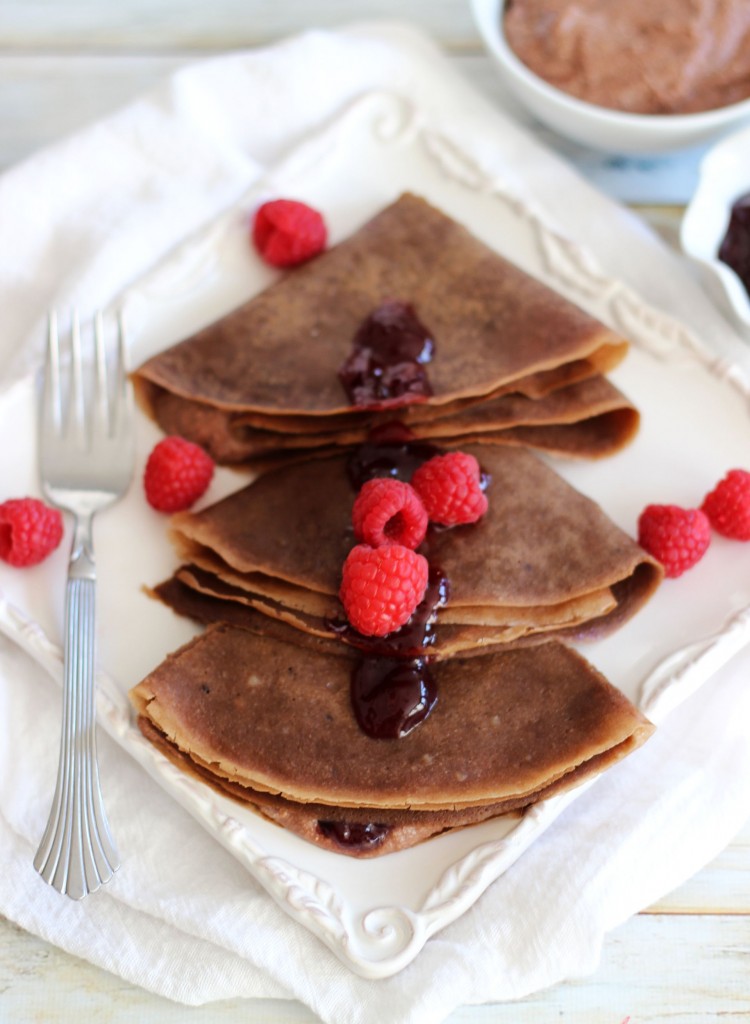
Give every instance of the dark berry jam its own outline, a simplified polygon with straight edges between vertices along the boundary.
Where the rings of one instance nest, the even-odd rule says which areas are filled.
[[[405,625],[384,637],[366,636],[358,632],[345,620],[327,620],[326,626],[351,645],[372,656],[411,658],[421,655],[434,644],[437,615],[438,610],[446,604],[450,594],[450,581],[439,567],[430,566],[427,587],[422,601]]]
[[[401,406],[429,397],[432,393],[425,366],[432,359],[435,347],[429,331],[418,318],[412,306],[403,301],[386,301],[369,315],[359,328],[353,340],[351,354],[339,369],[338,376],[353,406],[376,409]]]
[[[350,689],[351,704],[357,721],[363,731],[372,738],[391,739],[404,737],[427,717],[437,701],[437,689],[424,653],[434,642],[437,612],[447,601],[449,594],[449,581],[441,570],[433,566],[430,570],[428,585],[424,598],[408,622],[399,630],[384,637],[364,637],[346,623],[337,624],[337,632],[351,644],[363,650],[364,655],[352,669]]]
[[[323,835],[334,840],[340,845],[346,847],[364,849],[371,849],[381,844],[390,830],[390,825],[375,823],[351,823],[340,821],[318,820],[318,827]]]
[[[408,659],[377,656],[363,658],[351,673],[351,700],[354,713],[360,727],[368,736],[378,739],[399,739],[407,735],[429,715],[437,700],[437,690],[426,660],[422,658]]]
[[[372,431],[367,439],[352,454],[346,467],[350,481],[355,489],[359,490],[366,481],[378,477],[391,477],[405,482],[409,482],[415,470],[425,462],[437,455],[444,453],[442,449],[426,441],[415,440],[410,430],[402,424],[390,423]]]
[[[741,280],[750,297],[750,192],[737,200],[733,206],[727,231],[719,249],[718,258],[732,269]]]
[[[435,642],[438,610],[447,603],[450,593],[450,581],[439,567],[431,564],[425,597],[407,623],[398,630],[384,637],[367,637],[354,630],[346,620],[327,621],[327,626],[346,642],[362,651],[363,657],[352,670],[350,691],[353,710],[360,728],[369,736],[380,739],[391,739],[405,736],[428,716],[437,701],[437,688],[429,669],[428,651]],[[366,481],[378,477],[392,477],[408,483],[417,467],[445,450],[428,442],[417,440],[407,426],[397,421],[391,421],[374,428],[367,440],[351,456],[347,469],[352,486],[358,491]],[[430,534],[442,529],[431,523],[425,546],[429,562]],[[482,470],[480,484],[484,490],[490,483],[490,476]]]

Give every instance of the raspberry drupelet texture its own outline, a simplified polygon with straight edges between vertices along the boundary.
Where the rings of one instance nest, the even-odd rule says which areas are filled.
[[[430,521],[446,526],[474,523],[488,510],[488,500],[481,487],[481,473],[479,464],[474,456],[463,452],[457,451],[434,457],[418,468],[412,476],[411,484],[422,499]]]
[[[374,548],[387,543],[397,543],[415,550],[422,542],[426,534],[428,523],[427,513],[417,492],[407,483],[391,478],[377,478],[368,481],[363,485],[355,501],[352,512],[352,519],[355,536]]]
[[[376,548],[360,543],[350,551],[344,563],[339,595],[349,622],[354,629],[366,636],[385,636],[406,624],[424,597],[428,579],[428,564],[424,556],[400,544],[385,544]]]
[[[677,578],[700,560],[710,544],[710,525],[707,516],[699,509],[686,509],[673,505],[648,505],[638,519],[638,540],[642,547],[663,564],[666,577]]]
[[[258,208],[252,225],[252,240],[258,252],[267,263],[278,268],[295,266],[308,260],[325,249],[327,238],[327,227],[321,214],[310,206],[296,200],[278,199],[264,203]]]
[[[62,539],[63,531],[63,523],[61,513],[36,498],[27,497],[16,499],[10,499],[0,504],[0,557],[6,562],[17,567],[25,567],[38,564],[56,549]]]
[[[207,490],[214,473],[214,463],[208,454],[197,445],[178,436],[169,436],[160,441],[153,449],[147,461],[144,474],[144,488],[148,503],[158,511],[172,513],[190,508]]]
[[[727,538],[744,541],[750,540],[750,472],[740,469],[732,469],[725,476],[705,498],[701,507],[715,530]]]

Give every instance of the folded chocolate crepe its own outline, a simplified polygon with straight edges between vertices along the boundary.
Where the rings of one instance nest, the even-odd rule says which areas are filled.
[[[613,454],[631,440],[639,426],[639,414],[629,401],[606,377],[595,375],[534,399],[517,391],[476,402],[463,403],[454,411],[425,408],[423,416],[408,415],[413,409],[398,410],[398,422],[407,425],[415,439],[438,439],[445,447],[457,447],[472,442],[529,446],[553,454],[573,457],[596,458]],[[296,461],[311,455],[327,455],[342,447],[350,448],[365,441],[375,427],[396,417],[373,414],[337,424],[315,418],[295,429],[293,417],[278,417],[282,429],[253,426],[245,415],[233,417],[231,438],[223,450],[222,462],[243,462],[260,471],[268,467],[269,458],[278,463]],[[213,452],[215,421],[223,422],[225,413],[203,409],[173,397],[164,399],[161,408],[173,407],[175,415],[162,417],[161,424],[168,432],[193,437]]]
[[[662,568],[595,503],[573,488],[539,458],[523,448],[472,447],[487,477],[488,512],[477,524],[448,530],[431,529],[422,550],[448,582],[449,598],[437,614],[437,625],[412,641],[416,650],[424,643],[436,659],[470,653],[500,644],[518,644],[558,636],[580,638],[605,635],[638,611],[662,578]],[[180,587],[158,587],[155,594],[179,611],[204,622],[226,619],[254,628],[257,612],[300,632],[299,641],[327,639],[362,647],[364,638],[344,625],[338,597],[342,565],[355,540],[351,526],[351,510],[357,492],[350,481],[351,456],[341,453],[270,472],[204,511],[181,513],[172,518],[172,538],[183,563],[174,576]]]
[[[320,846],[356,856],[369,856],[404,848],[440,832],[522,808],[575,785],[630,753],[647,738],[653,728],[637,709],[576,652],[556,642],[464,660],[457,659],[432,666],[437,699],[428,717],[399,739],[375,739],[362,732],[351,706],[352,657],[331,657],[221,623],[170,656],[131,692],[143,733],[183,769]]]
[[[244,462],[285,452],[357,443],[376,422],[393,414],[393,404],[419,437],[442,418],[450,417],[439,436],[456,439],[481,433],[486,441],[531,444],[583,456],[607,454],[629,441],[637,423],[637,413],[626,399],[600,379],[624,357],[628,343],[602,324],[491,250],[455,221],[416,196],[407,193],[344,241],[283,277],[247,303],[142,365],[133,377],[141,403],[168,433],[177,433],[201,443],[220,462]],[[429,331],[433,357],[418,370],[429,378],[424,394],[362,406],[348,394],[338,375],[361,328],[373,312],[392,302],[407,304]],[[591,389],[571,387],[594,376],[599,382]],[[476,405],[485,401],[493,403],[477,421]],[[561,388],[565,393],[552,402],[546,400]]]

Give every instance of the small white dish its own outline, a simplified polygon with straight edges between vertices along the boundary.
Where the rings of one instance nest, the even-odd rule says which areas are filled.
[[[505,40],[502,17],[505,0],[471,0],[473,16],[484,43],[505,83],[517,99],[539,120],[558,133],[597,150],[618,154],[648,155],[693,147],[710,142],[750,119],[750,99],[712,110],[676,115],[632,114],[602,107],[576,98],[551,85],[536,75],[518,59]]]
[[[750,126],[723,139],[708,152],[701,162],[698,185],[683,217],[680,232],[680,241],[683,252],[697,267],[704,286],[716,303],[738,329],[746,340],[750,340],[750,298],[737,274],[717,257],[720,245],[728,226],[732,206],[737,199],[750,192]]]

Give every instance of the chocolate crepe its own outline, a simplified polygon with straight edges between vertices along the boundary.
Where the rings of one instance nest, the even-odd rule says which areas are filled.
[[[552,451],[573,451],[578,455],[607,454],[631,438],[638,415],[623,396],[570,391],[554,410],[536,412],[534,402],[555,391],[608,371],[623,358],[628,344],[608,328],[494,252],[456,222],[418,197],[406,194],[344,241],[283,277],[247,303],[141,366],[133,377],[141,403],[168,433],[179,433],[204,445],[219,462],[242,462],[307,444],[313,447],[356,443],[375,420],[391,414],[353,408],[338,378],[338,370],[350,354],[353,339],[364,319],[383,302],[394,299],[409,303],[428,326],[437,349],[428,371],[432,394],[402,412],[417,435],[442,416],[452,415],[452,427],[441,435],[455,439],[478,432],[476,421],[464,424],[462,407],[515,394],[513,409],[502,403],[486,414],[482,428],[487,440],[540,444]]]
[[[168,658],[131,692],[145,735],[185,769],[319,845],[361,857],[403,848],[434,834],[523,807],[576,784],[626,755],[646,739],[653,728],[635,707],[576,652],[556,642],[466,660],[454,659],[433,668],[439,696],[429,717],[400,740],[377,740],[363,734],[354,718],[350,698],[351,658],[315,653],[225,624],[215,626]],[[375,826],[369,833],[353,830],[362,842],[344,842],[354,824]]]
[[[529,446],[553,454],[572,457],[599,458],[615,453],[632,439],[639,427],[639,415],[627,398],[605,378],[598,374],[534,399],[517,391],[482,400],[462,403],[453,411],[436,406],[418,415],[415,407],[398,410],[398,421],[407,425],[415,439],[439,438],[445,447],[457,447],[473,442]],[[244,464],[259,472],[269,467],[269,460],[292,461],[318,454],[330,454],[338,448],[351,447],[364,441],[377,425],[394,420],[394,414],[370,413],[345,420],[315,417],[275,417],[273,423],[247,414],[234,414],[164,392],[155,401],[156,418],[167,433],[188,437],[203,446],[218,462]]]
[[[439,628],[429,635],[430,653],[440,659],[492,646],[562,636],[579,638],[604,635],[636,613],[663,577],[661,567],[592,501],[577,491],[527,450],[488,446],[473,449],[488,477],[489,512],[476,524],[447,530],[431,530],[423,549],[431,565],[438,566],[450,582],[450,599],[438,613]],[[304,635],[358,645],[363,639],[352,630],[341,629],[342,612],[337,597],[343,562],[355,541],[351,527],[351,511],[356,492],[347,475],[348,455],[341,454],[270,472],[204,511],[179,514],[172,519],[172,538],[185,563],[177,572],[177,581],[202,595],[194,605],[181,592],[178,609],[206,622],[229,618],[228,606],[240,604],[298,629]],[[157,590],[168,604],[175,590]]]

